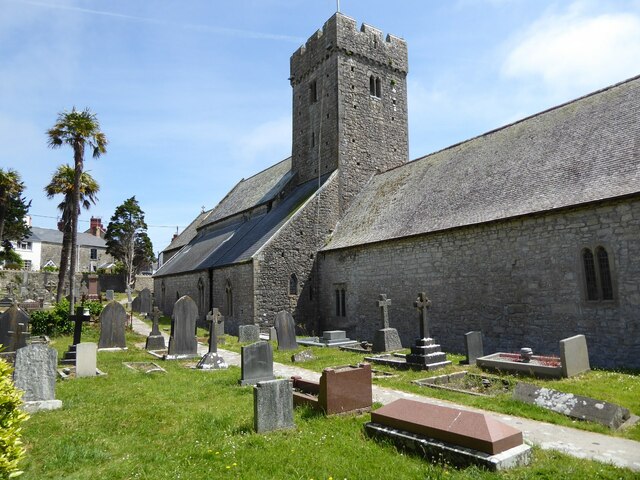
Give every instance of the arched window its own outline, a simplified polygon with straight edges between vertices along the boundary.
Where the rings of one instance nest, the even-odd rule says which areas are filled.
[[[381,81],[379,77],[377,77],[375,83],[375,92],[376,90],[375,96],[379,98],[381,98]]]
[[[598,246],[594,251],[589,248],[583,249],[582,254],[586,292],[586,298],[588,301],[609,300],[614,300],[614,294],[609,255],[604,247]]]
[[[226,315],[230,317],[234,316],[233,315],[233,293],[232,286],[230,280],[227,280],[225,291],[226,306]]]
[[[376,84],[374,76],[370,76],[370,94],[371,96],[375,96],[376,94]]]
[[[204,292],[204,283],[202,278],[200,277],[198,281],[198,301],[199,311],[201,312],[205,312],[204,297],[205,299]]]
[[[292,273],[289,278],[289,295],[297,295],[298,293],[298,279],[295,273]]]
[[[318,99],[317,90],[317,83],[315,80],[309,83],[309,91],[310,103],[316,103]]]
[[[600,279],[602,298],[604,300],[613,300],[613,290],[608,255],[605,249],[601,246],[596,249],[598,264],[598,268]]]

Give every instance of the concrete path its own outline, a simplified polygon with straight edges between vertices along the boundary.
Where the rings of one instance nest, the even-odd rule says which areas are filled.
[[[575,457],[610,463],[640,472],[640,443],[630,440],[546,423],[473,408],[467,406],[373,385],[374,401],[386,404],[398,399],[403,398],[466,410],[486,413],[497,419],[522,431],[526,442],[547,449],[557,450]],[[274,374],[285,378],[296,375],[308,380],[318,381],[320,374],[297,366],[274,363]],[[218,352],[229,365],[240,366],[240,354],[218,348]],[[152,329],[134,316],[133,321],[133,330],[143,335],[148,335]],[[207,353],[207,346],[199,344],[198,351],[202,354]],[[166,342],[169,336],[163,332]]]

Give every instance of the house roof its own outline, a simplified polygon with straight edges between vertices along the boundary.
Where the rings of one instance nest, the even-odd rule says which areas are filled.
[[[205,229],[188,244],[161,266],[154,276],[159,277],[240,263],[250,260],[256,252],[268,242],[300,206],[318,190],[318,180],[312,180],[294,188],[290,193],[270,209],[264,208],[254,210],[244,218],[240,216],[233,222],[221,222],[217,225]],[[325,182],[328,176],[321,178],[321,185]]]
[[[359,195],[337,227],[331,240],[324,250],[331,250],[519,216],[632,194],[640,193],[640,80],[639,76],[437,152],[375,176]]]
[[[63,232],[56,229],[50,229],[38,227],[31,227],[31,234],[27,240],[30,241],[39,241],[43,243],[50,243],[62,245],[63,239]],[[79,246],[95,247],[106,248],[107,246],[105,240],[90,234],[79,232],[77,234],[77,241]]]

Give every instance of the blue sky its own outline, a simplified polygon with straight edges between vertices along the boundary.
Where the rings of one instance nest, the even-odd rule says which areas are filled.
[[[101,216],[106,226],[117,205],[135,194],[145,214],[155,252],[164,249],[178,225],[181,232],[204,207],[210,209],[239,181],[291,155],[291,88],[288,82],[290,55],[336,11],[336,0],[136,0],[0,0],[0,167],[17,169],[25,180],[34,226],[55,228],[58,201],[47,200],[42,190],[59,164],[73,162],[70,149],[48,150],[45,132],[64,109],[89,107],[96,113],[110,142],[107,154],[97,160],[87,158],[85,166],[101,185],[98,204],[80,216],[87,223],[91,215]],[[411,160],[640,73],[640,0],[549,1],[539,0],[341,0],[341,13],[408,40],[410,68],[408,83],[410,156]]]

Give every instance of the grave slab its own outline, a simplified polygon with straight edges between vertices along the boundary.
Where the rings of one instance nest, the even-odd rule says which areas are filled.
[[[262,381],[257,383],[253,388],[254,400],[254,427],[257,433],[264,433],[281,429],[291,429],[296,428],[293,419],[293,393],[291,381],[285,379],[280,380]]]
[[[271,344],[265,341],[261,341],[256,343],[241,347],[241,378],[239,382],[242,385],[254,385],[261,381],[267,381],[276,379],[273,373],[273,354]]]
[[[481,451],[493,455],[523,444],[522,432],[508,425],[502,423],[485,414],[404,399],[399,399],[371,413],[371,422],[379,424],[453,444]]]
[[[97,372],[97,344],[90,342],[76,344],[76,360],[75,358],[76,366],[75,372],[77,378],[93,376],[96,376]]]
[[[275,327],[277,334],[278,346],[278,350],[294,350],[298,348],[298,345],[296,341],[295,328],[295,323],[291,314],[285,311],[281,311],[276,314],[275,323]]]
[[[535,405],[566,415],[572,418],[599,423],[613,429],[617,429],[630,418],[630,411],[618,405],[583,396],[541,387],[523,382],[518,382],[512,396],[516,400]]]

